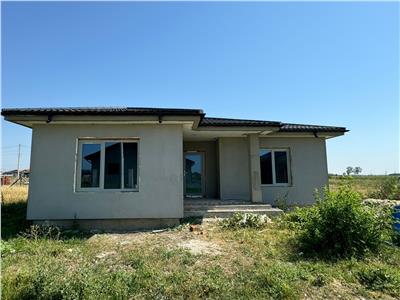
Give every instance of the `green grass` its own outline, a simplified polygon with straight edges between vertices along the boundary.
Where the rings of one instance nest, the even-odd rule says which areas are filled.
[[[351,182],[352,187],[357,191],[361,193],[364,197],[368,197],[369,194],[377,190],[378,188],[388,176],[386,175],[363,175],[351,176],[351,178],[349,181],[349,177],[345,176],[337,175],[329,175],[329,188],[333,191],[337,191],[340,185],[347,182]]]
[[[351,299],[362,297],[368,299],[395,299],[400,293],[400,248],[384,245],[378,255],[368,255],[363,259],[347,259],[332,261],[317,259],[307,259],[294,248],[295,232],[276,221],[260,228],[224,229],[217,224],[204,225],[203,234],[190,232],[187,224],[168,231],[155,234],[149,233],[123,234],[99,234],[94,236],[77,233],[62,234],[59,240],[42,237],[29,238],[16,234],[21,230],[26,230],[27,224],[15,222],[24,218],[24,209],[20,207],[14,210],[9,207],[10,201],[2,200],[2,211],[13,212],[2,216],[2,231],[8,233],[1,243],[2,255],[2,276],[1,287],[3,299],[279,299],[330,299],[334,298]],[[218,255],[207,253],[195,254],[178,245],[188,241],[201,241],[219,249]]]

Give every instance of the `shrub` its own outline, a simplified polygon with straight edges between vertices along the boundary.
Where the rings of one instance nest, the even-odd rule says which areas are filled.
[[[323,200],[317,197],[317,202],[313,207],[297,210],[289,217],[296,225],[299,230],[298,241],[300,249],[306,254],[319,254],[328,257],[340,257],[361,256],[368,251],[373,251],[378,248],[387,232],[387,222],[382,222],[376,213],[373,208],[363,205],[360,194],[354,191],[347,186],[341,186],[337,192],[330,192],[325,188]]]
[[[275,200],[274,203],[276,207],[284,211],[285,212],[289,210],[289,205],[287,199],[288,193],[286,193],[286,194],[282,196],[278,196]]]
[[[224,228],[229,228],[233,229],[238,228],[259,228],[263,226],[266,222],[267,221],[267,217],[256,214],[250,213],[235,213],[230,217],[221,221],[221,226]]]
[[[381,199],[383,199],[400,200],[400,177],[396,176],[389,176],[383,180],[381,184],[378,187],[377,191],[371,192],[368,196],[372,198]]]

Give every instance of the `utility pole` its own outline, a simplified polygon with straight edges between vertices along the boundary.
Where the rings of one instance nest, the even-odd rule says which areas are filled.
[[[20,162],[21,148],[21,144],[19,144],[18,147],[18,153],[17,168],[17,179],[20,179],[20,174],[19,170]]]

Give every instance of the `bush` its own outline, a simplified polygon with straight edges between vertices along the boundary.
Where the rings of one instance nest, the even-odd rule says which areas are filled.
[[[379,185],[378,190],[373,192],[368,195],[369,197],[379,199],[383,199],[400,200],[400,177],[396,176],[389,176]]]
[[[260,228],[266,223],[267,217],[256,214],[250,213],[235,213],[230,217],[221,221],[221,226],[224,228],[236,229],[239,228]]]
[[[317,197],[317,202],[313,207],[300,209],[292,213],[287,219],[295,223],[299,230],[298,241],[300,250],[306,254],[317,254],[329,257],[341,257],[362,256],[368,251],[376,251],[387,234],[389,220],[380,220],[379,216],[373,208],[363,205],[361,199],[361,195],[350,188],[346,186],[341,186],[337,192],[330,192],[325,188],[323,200]]]

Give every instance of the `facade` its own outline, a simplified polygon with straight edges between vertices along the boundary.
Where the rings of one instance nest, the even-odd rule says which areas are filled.
[[[207,118],[202,110],[192,109],[116,108],[50,108],[46,109],[3,109],[2,114],[6,120],[32,128],[31,170],[27,218],[36,221],[50,220],[66,226],[74,220],[79,220],[83,226],[96,227],[119,224],[145,227],[152,224],[165,225],[173,224],[184,216],[184,199],[218,199],[222,202],[235,200],[273,204],[279,199],[292,204],[306,205],[312,203],[314,190],[326,186],[328,181],[325,139],[343,135],[347,130],[342,127],[290,124],[270,121]]]

